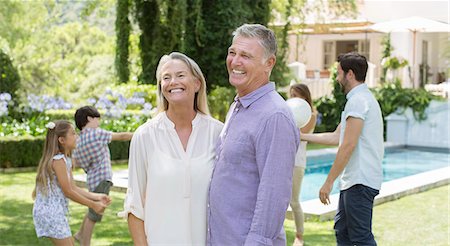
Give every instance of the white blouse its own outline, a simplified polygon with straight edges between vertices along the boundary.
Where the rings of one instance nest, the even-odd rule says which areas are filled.
[[[145,231],[149,245],[167,245],[171,244],[184,245],[206,245],[207,220],[206,216],[207,206],[207,196],[210,179],[214,163],[215,151],[215,146],[223,124],[209,116],[198,113],[192,122],[192,131],[185,151],[175,129],[174,123],[162,112],[148,122],[139,127],[134,134],[130,147],[128,188],[124,205],[126,214],[131,213],[140,219],[144,221]]]

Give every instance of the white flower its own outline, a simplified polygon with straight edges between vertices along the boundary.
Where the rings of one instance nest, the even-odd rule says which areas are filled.
[[[54,129],[56,125],[55,124],[54,122],[49,122],[45,125],[46,127],[46,128],[50,129]]]

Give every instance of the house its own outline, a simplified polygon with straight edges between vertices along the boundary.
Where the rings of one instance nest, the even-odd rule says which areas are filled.
[[[329,85],[326,81],[328,68],[334,63],[339,54],[353,51],[357,51],[366,56],[369,62],[369,72],[366,82],[369,86],[373,87],[379,84],[382,71],[381,61],[382,57],[382,48],[381,41],[388,34],[375,31],[370,28],[373,24],[412,16],[419,16],[448,24],[449,16],[448,11],[449,1],[357,1],[359,15],[353,19],[325,20],[320,22],[314,21],[313,17],[306,17],[306,21],[301,22],[295,18],[291,19],[292,27],[289,33],[289,51],[288,64],[305,64],[305,72],[296,72],[302,76],[297,78],[312,85],[319,83]],[[401,78],[404,87],[416,87],[429,83],[435,84],[446,80],[450,75],[450,41],[449,32],[433,33],[425,33],[417,32],[414,43],[412,32],[392,32],[391,36],[392,56],[408,60],[408,65],[397,72],[397,77]],[[415,56],[416,66],[413,70],[413,56]],[[327,89],[322,94],[329,94],[331,90]],[[292,65],[294,69],[302,69]],[[316,98],[322,95],[312,95]]]

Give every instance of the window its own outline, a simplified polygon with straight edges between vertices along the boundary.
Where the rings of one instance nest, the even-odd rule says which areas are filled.
[[[334,52],[335,42],[333,41],[327,41],[325,42],[324,43],[324,53],[323,68],[326,70],[330,68],[336,60],[335,51]]]
[[[338,55],[350,52],[355,51],[364,56],[365,56],[368,61],[370,60],[370,44],[369,40],[363,39],[365,40],[353,40],[331,41],[325,41],[324,44],[323,68],[326,70],[330,68],[337,59]]]
[[[370,42],[367,40],[359,40],[358,49],[358,53],[366,57],[367,61],[370,61]]]

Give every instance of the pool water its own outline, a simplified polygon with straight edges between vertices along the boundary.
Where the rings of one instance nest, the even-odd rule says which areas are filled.
[[[382,165],[383,169],[383,176],[384,182],[440,168],[450,166],[450,154],[448,150],[416,149],[403,148],[399,149],[395,148],[386,150]],[[300,201],[305,201],[318,198],[319,191],[327,176],[333,162],[335,156],[329,154],[324,156],[309,158],[307,160],[307,167],[305,171],[305,175],[302,182]],[[339,192],[339,178],[335,181],[332,194],[335,194]]]

